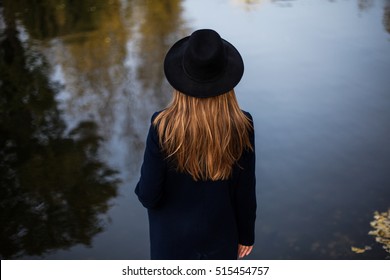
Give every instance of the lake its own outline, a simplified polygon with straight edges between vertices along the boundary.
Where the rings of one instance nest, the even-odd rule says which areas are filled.
[[[374,212],[385,213],[390,207],[390,0],[169,0],[151,1],[135,0],[83,1],[43,0],[37,5],[35,1],[5,0],[0,3],[0,125],[1,259],[149,259],[149,244],[147,214],[133,192],[139,177],[146,137],[152,114],[168,105],[172,91],[164,77],[162,63],[167,50],[177,40],[200,28],[213,28],[241,52],[245,65],[244,77],[235,90],[241,107],[252,114],[255,123],[257,163],[256,169],[258,206],[255,247],[248,259],[384,259],[390,256],[369,232],[373,230]]]

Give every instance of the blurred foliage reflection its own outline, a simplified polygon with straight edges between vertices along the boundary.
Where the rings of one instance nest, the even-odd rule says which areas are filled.
[[[100,23],[101,18],[97,17],[102,13],[98,13],[106,8],[106,1],[83,0],[82,1],[60,0],[3,0],[4,10],[17,15],[23,25],[27,27],[29,34],[34,38],[40,40],[66,35],[70,32],[74,33],[81,32],[87,32],[95,29]],[[110,3],[114,1],[107,1]]]
[[[116,196],[118,180],[115,172],[98,159],[97,152],[101,139],[97,132],[97,125],[91,121],[80,122],[77,127],[67,133],[55,97],[61,87],[49,81],[48,65],[43,56],[32,48],[25,46],[17,27],[15,13],[8,8],[22,1],[4,1],[3,18],[5,25],[0,38],[0,190],[1,197],[0,206],[0,218],[2,227],[0,240],[1,246],[0,254],[2,258],[13,258],[25,255],[41,255],[56,249],[64,249],[79,243],[90,246],[92,237],[102,231],[104,226],[101,215],[109,209],[109,200]],[[23,1],[24,7],[43,9],[36,1]],[[49,18],[50,23],[39,23],[32,19],[30,24],[38,24],[47,28],[57,28]],[[46,1],[44,7],[48,8],[50,3],[56,1]],[[38,18],[43,14],[38,12],[33,14]],[[34,36],[43,37],[43,32]],[[34,33],[40,29],[34,28]]]
[[[390,33],[390,0],[386,0],[385,4],[384,9],[383,23],[385,28],[388,33]]]
[[[140,0],[79,1],[67,0],[5,0],[0,2],[0,66],[0,182],[1,188],[0,215],[2,226],[0,255],[4,258],[16,258],[28,255],[41,255],[59,249],[65,249],[77,244],[91,245],[93,236],[104,230],[103,214],[109,209],[109,201],[118,194],[119,179],[127,181],[126,173],[137,177],[144,140],[145,128],[154,107],[163,107],[171,93],[164,78],[161,61],[170,45],[185,33],[181,16],[181,0],[144,1]],[[103,161],[103,153],[115,164],[115,171]],[[109,146],[114,141],[119,154]],[[137,98],[141,92],[143,98]]]

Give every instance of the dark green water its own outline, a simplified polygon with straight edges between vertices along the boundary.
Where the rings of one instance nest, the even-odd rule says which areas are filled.
[[[162,0],[158,1],[126,0],[95,1],[3,0],[0,4],[0,215],[1,223],[0,254],[2,259],[149,259],[148,226],[146,213],[132,192],[138,179],[146,135],[152,113],[164,107],[170,99],[171,89],[163,77],[162,60],[173,42],[199,28],[213,28],[240,50],[246,66],[244,77],[236,90],[241,107],[253,114],[256,129],[258,193],[258,215],[255,247],[251,259],[385,259],[388,255],[369,233],[374,211],[388,211],[390,203],[390,0],[342,0],[250,1]],[[373,248],[362,254],[351,252],[351,246]]]

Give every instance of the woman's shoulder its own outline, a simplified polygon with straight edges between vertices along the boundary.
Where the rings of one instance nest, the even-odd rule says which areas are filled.
[[[159,110],[161,111],[157,111],[153,113],[151,118],[151,122],[153,122],[158,115],[163,111],[165,110]]]
[[[252,121],[253,121],[253,117],[252,116],[249,112],[242,110],[241,110],[246,116],[247,117]]]

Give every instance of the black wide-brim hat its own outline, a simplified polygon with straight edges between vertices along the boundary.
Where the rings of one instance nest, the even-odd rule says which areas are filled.
[[[243,76],[244,68],[242,57],[236,48],[229,42],[221,38],[216,31],[208,29],[202,29],[194,32],[192,34],[176,42],[169,50],[165,58],[164,65],[164,70],[166,78],[173,88],[184,94],[200,98],[204,98],[221,95],[230,91],[237,85]]]

